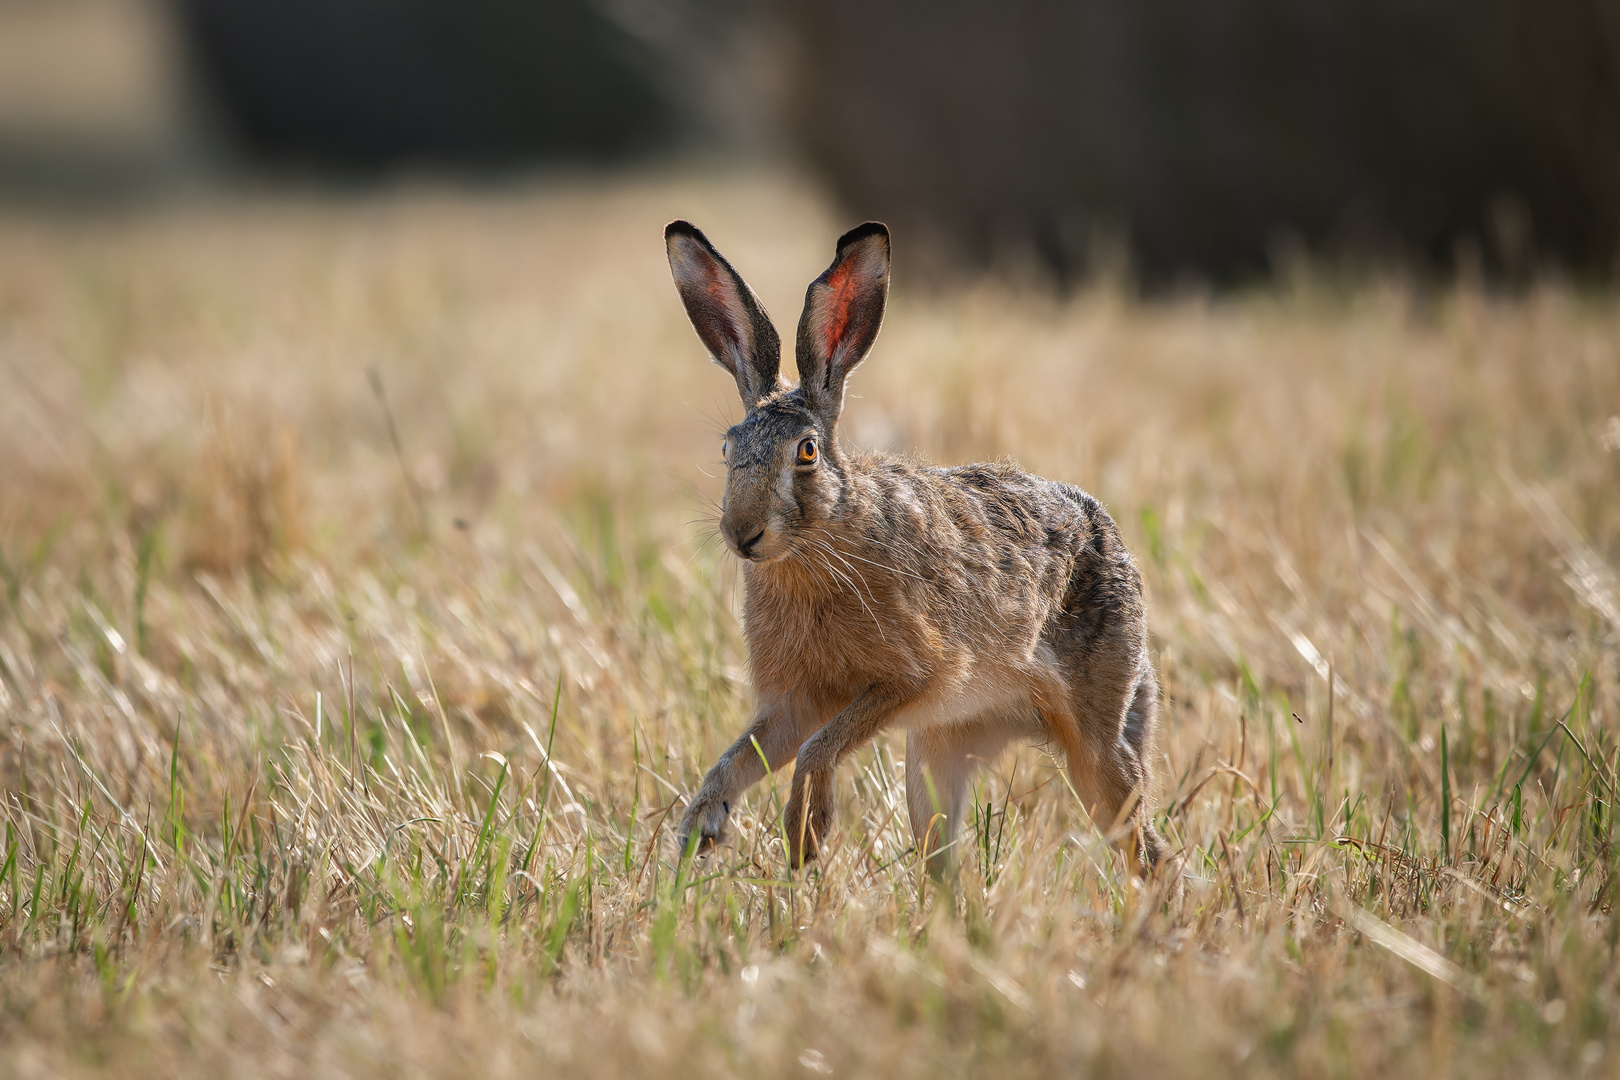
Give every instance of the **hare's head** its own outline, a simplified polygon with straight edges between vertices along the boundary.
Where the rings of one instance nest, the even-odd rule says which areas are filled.
[[[835,434],[847,376],[870,349],[878,334],[886,301],[890,259],[889,233],[883,224],[868,222],[841,236],[833,264],[809,286],[795,349],[800,385],[790,388],[780,376],[780,339],[757,296],[699,230],[685,221],[674,221],[665,230],[669,262],[687,313],[714,362],[733,375],[746,411],[742,421],[727,431],[723,448],[728,472],[719,531],[730,549],[745,560],[768,561],[791,550],[794,532],[833,518],[848,476]]]

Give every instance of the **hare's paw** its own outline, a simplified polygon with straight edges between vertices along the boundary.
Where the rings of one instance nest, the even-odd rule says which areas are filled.
[[[1174,870],[1168,865],[1171,861],[1171,849],[1151,824],[1144,819],[1139,835],[1138,856],[1143,870],[1150,874],[1163,869]]]
[[[1170,846],[1150,824],[1144,830],[1144,841],[1141,854],[1143,864],[1147,873],[1152,876],[1175,879],[1180,877],[1184,868],[1179,857],[1174,853]]]
[[[688,806],[677,832],[677,838],[680,854],[684,855],[690,847],[692,837],[697,836],[696,854],[706,852],[727,841],[729,834],[729,803],[725,800],[700,793]]]
[[[832,822],[833,812],[830,786],[814,785],[810,799],[804,799],[801,792],[795,792],[784,811],[783,820],[793,867],[799,867],[816,858],[819,849],[825,845]]]

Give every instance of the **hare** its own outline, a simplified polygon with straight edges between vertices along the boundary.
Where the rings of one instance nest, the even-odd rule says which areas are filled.
[[[746,415],[723,439],[726,478],[719,532],[740,563],[745,586],[744,625],[757,708],[747,728],[707,775],[677,831],[683,851],[694,832],[700,849],[724,840],[733,801],[767,772],[797,759],[783,823],[795,867],[815,857],[832,824],[835,769],[842,759],[887,728],[904,728],[907,807],[918,849],[933,870],[942,867],[974,770],[1017,738],[1060,750],[1094,824],[1111,834],[1140,873],[1155,868],[1167,853],[1146,812],[1158,690],[1149,654],[1140,576],[1111,518],[1098,500],[1073,486],[1032,476],[1004,463],[935,468],[889,454],[850,454],[837,439],[846,379],[873,346],[884,315],[890,271],[888,228],[870,221],[840,237],[832,264],[808,288],[796,340],[797,387],[780,377],[780,339],[758,297],[697,228],[679,219],[665,228],[668,260],[686,312],[714,362],[733,375]]]

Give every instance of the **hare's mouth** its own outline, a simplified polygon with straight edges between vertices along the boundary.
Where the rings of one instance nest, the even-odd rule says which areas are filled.
[[[766,530],[762,527],[750,537],[746,539],[739,540],[736,547],[736,552],[740,557],[755,561],[758,557],[758,545],[765,535]]]

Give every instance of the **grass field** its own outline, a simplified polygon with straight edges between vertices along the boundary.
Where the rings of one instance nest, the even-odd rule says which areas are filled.
[[[0,212],[0,781],[0,1073],[9,1076],[495,1076],[1595,1075],[1620,1073],[1614,814],[1620,749],[1620,298],[1551,285],[1515,298],[1305,273],[1263,292],[1142,302],[1107,284],[1060,301],[1019,278],[928,290],[908,279],[903,235],[887,328],[853,386],[844,437],[949,462],[1006,457],[1102,497],[1140,558],[1165,701],[1154,818],[1183,858],[1184,876],[1134,886],[1047,758],[1024,749],[988,770],[951,879],[933,883],[907,850],[900,739],[886,736],[841,774],[837,832],[822,864],[790,874],[775,830],[787,776],[750,794],[734,849],[682,871],[670,846],[681,803],[750,710],[736,571],[709,531],[723,423],[740,412],[728,377],[706,363],[667,276],[659,229],[678,214],[697,221],[755,285],[785,331],[845,221],[781,176],[578,178],[477,195],[426,189],[367,196],[240,195],[74,221]]]

